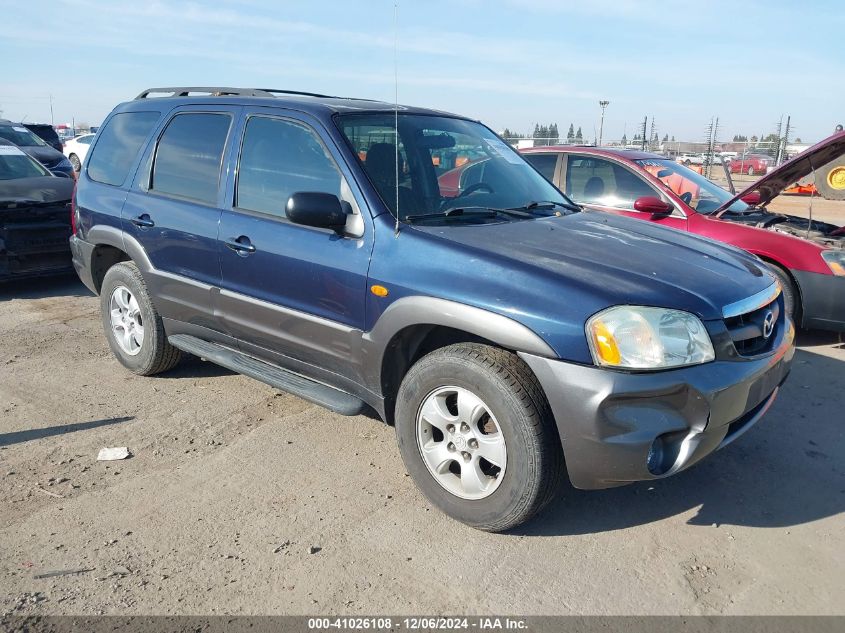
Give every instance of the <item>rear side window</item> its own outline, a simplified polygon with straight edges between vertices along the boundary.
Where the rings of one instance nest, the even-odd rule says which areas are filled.
[[[557,154],[533,154],[529,153],[522,156],[549,181],[554,183],[554,175],[557,162]]]
[[[222,158],[232,117],[226,114],[206,113],[189,113],[176,115],[167,126],[159,141],[155,156],[150,189],[162,193],[191,199],[209,204],[216,204]]]
[[[238,174],[236,207],[282,217],[286,217],[285,209],[288,198],[295,192],[321,192],[341,196],[341,175],[333,160],[314,132],[306,126],[286,120],[261,117],[250,117],[244,135]]]
[[[92,180],[111,185],[119,186],[123,184],[134,161],[143,143],[160,117],[160,112],[129,112],[114,115],[106,124],[88,162],[87,173]]]

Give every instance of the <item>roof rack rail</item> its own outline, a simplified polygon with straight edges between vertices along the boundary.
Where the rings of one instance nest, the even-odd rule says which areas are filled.
[[[152,94],[173,97],[184,97],[194,93],[204,93],[210,96],[240,96],[273,97],[279,94],[284,94],[325,98],[331,98],[331,96],[316,93],[277,89],[236,88],[226,87],[161,87],[146,89],[136,96],[134,100],[150,98]]]

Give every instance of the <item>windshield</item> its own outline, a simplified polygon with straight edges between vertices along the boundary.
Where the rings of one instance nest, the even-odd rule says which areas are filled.
[[[16,147],[4,145],[0,145],[0,180],[9,180],[45,176],[50,176],[51,174],[39,164]]]
[[[660,180],[669,189],[677,195],[689,206],[699,213],[710,214],[714,212],[733,197],[731,193],[717,185],[700,174],[683,166],[672,160],[656,159],[646,159],[634,161],[640,166]],[[750,209],[749,205],[737,199],[729,208],[731,211],[740,213]]]
[[[556,205],[572,206],[571,202],[536,171],[514,150],[481,124],[456,118],[406,114],[398,114],[398,145],[393,112],[338,116],[338,124],[368,176],[391,212],[403,221],[478,222],[512,221],[552,214],[560,210]],[[520,215],[494,212],[530,207],[530,211]]]
[[[39,137],[28,129],[22,126],[10,125],[2,125],[0,128],[0,137],[9,141],[18,146],[46,146],[47,144]]]

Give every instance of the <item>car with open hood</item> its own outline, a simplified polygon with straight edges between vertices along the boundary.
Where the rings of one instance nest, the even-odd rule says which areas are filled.
[[[0,138],[0,283],[30,277],[73,271],[68,240],[71,234],[70,217],[70,205],[74,183],[71,179],[56,176],[13,144]]]
[[[564,471],[574,486],[591,490],[672,476],[732,442],[762,418],[789,372],[794,352],[794,327],[785,310],[780,285],[761,261],[740,250],[631,219],[581,211],[490,129],[471,119],[423,108],[281,90],[215,87],[173,87],[148,90],[114,109],[98,132],[80,172],[74,207],[73,262],[83,282],[99,296],[103,331],[116,360],[135,374],[150,375],[173,369],[183,353],[197,355],[348,416],[368,412],[393,424],[406,470],[432,503],[454,518],[485,530],[507,530],[529,519],[553,498]],[[474,157],[483,168],[448,197],[439,191],[438,167]],[[308,447],[322,467],[333,468],[327,444]]]
[[[696,172],[658,154],[609,148],[565,147],[547,147],[522,150],[526,158],[572,199],[588,209],[628,216],[720,241],[749,251],[768,264],[783,286],[787,309],[803,327],[845,331],[845,228],[816,220],[769,211],[766,207],[780,192],[845,152],[845,133],[838,133],[819,143],[756,181],[738,194],[732,194]]]

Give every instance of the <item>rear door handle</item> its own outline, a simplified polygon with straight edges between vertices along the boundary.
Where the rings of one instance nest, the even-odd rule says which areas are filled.
[[[155,226],[155,224],[148,214],[145,213],[137,217],[131,219],[131,222],[135,225],[141,228],[150,228]]]
[[[236,238],[230,238],[224,242],[227,247],[239,255],[244,256],[254,253],[256,249],[247,236],[241,236]]]

